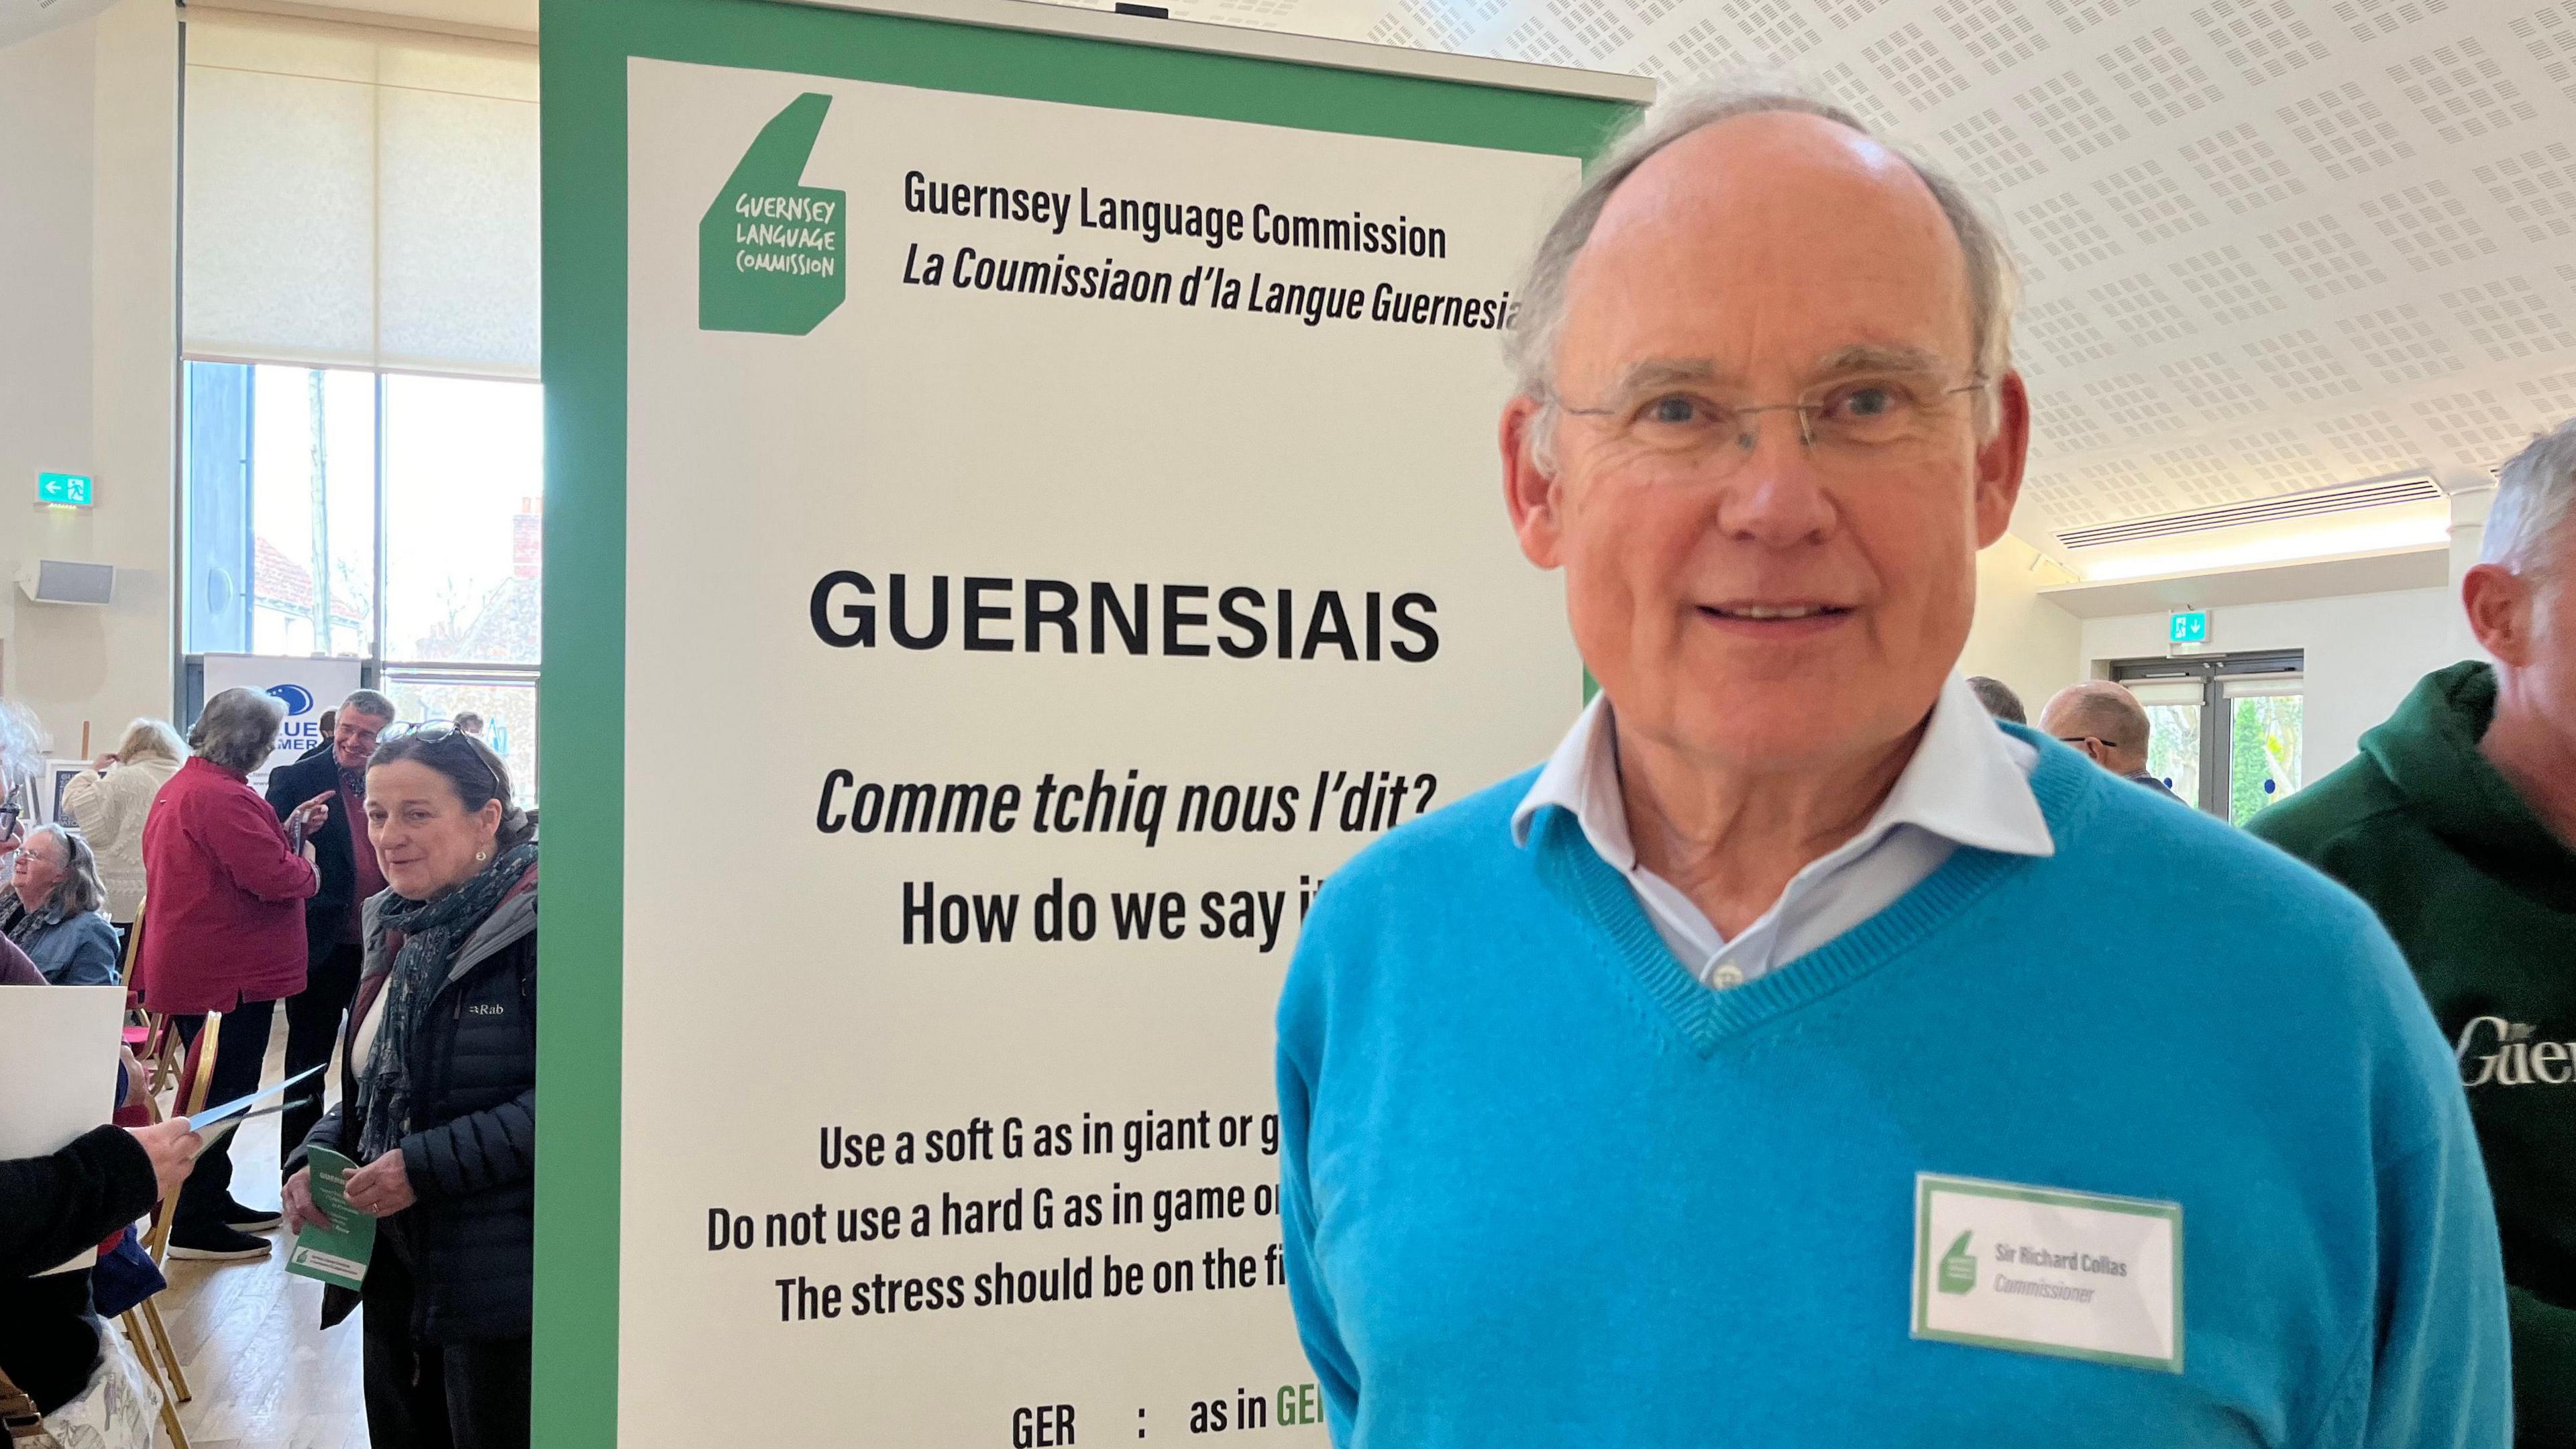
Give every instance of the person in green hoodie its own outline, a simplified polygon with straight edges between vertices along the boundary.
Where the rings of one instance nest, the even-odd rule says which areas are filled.
[[[2510,1294],[2518,1445],[2576,1446],[2576,488],[2576,419],[2569,420],[2505,464],[2479,563],[2465,575],[2461,594],[2472,628],[2496,664],[2468,661],[2426,675],[2391,718],[2363,736],[2356,758],[2295,796],[2255,816],[2248,829],[2327,872],[2371,904],[2405,953],[2458,1059],[2493,1191]]]

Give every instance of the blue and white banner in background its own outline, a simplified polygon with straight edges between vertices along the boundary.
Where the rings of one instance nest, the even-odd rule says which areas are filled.
[[[361,686],[360,660],[340,657],[277,657],[242,654],[208,653],[203,659],[204,697],[210,699],[227,688],[244,687],[262,691],[280,699],[287,711],[276,747],[266,763],[250,775],[252,786],[264,790],[269,770],[292,761],[325,740],[319,717]]]

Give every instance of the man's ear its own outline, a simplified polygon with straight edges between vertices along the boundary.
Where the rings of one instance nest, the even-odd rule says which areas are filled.
[[[1994,544],[2009,527],[2023,482],[2030,434],[2029,403],[2025,386],[2017,371],[2008,371],[1995,385],[1996,427],[1993,435],[1978,446],[1976,493],[1977,542],[1980,549]]]
[[[1542,430],[1553,426],[1553,416],[1537,400],[1522,394],[1508,404],[1500,420],[1499,437],[1507,510],[1526,557],[1539,568],[1555,568],[1561,561],[1560,495],[1554,473],[1541,465],[1540,456],[1552,441],[1542,436]]]
[[[2532,588],[2530,582],[2499,563],[2481,563],[2468,570],[2462,581],[2462,601],[2469,623],[2482,648],[2501,663],[2518,668],[2528,663],[2531,650]]]

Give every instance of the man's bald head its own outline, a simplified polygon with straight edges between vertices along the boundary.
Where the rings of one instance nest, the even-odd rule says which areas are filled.
[[[2124,776],[2136,775],[2145,769],[2150,727],[2145,709],[2125,687],[2109,681],[2088,681],[2066,687],[2053,696],[2042,710],[2039,728],[2046,734],[2071,743],[2098,742],[2099,748],[2086,749],[2104,767]]]
[[[1836,105],[1786,91],[1703,86],[1668,95],[1614,142],[1549,228],[1530,264],[1515,324],[1504,340],[1520,393],[1550,410],[1540,432],[1543,440],[1554,423],[1556,355],[1578,262],[1619,189],[1664,152],[1712,127],[1745,117],[1811,118],[1849,133],[1849,139],[1906,167],[1937,206],[1953,236],[1964,278],[1973,367],[1983,379],[1999,379],[2010,367],[2012,324],[2019,293],[2019,271],[2005,242],[1967,193],[1943,173],[1879,141],[1856,115]],[[1973,397],[1981,432],[1997,421],[1989,392]]]

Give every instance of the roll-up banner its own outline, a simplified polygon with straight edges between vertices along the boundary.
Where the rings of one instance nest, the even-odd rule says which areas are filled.
[[[249,774],[253,787],[264,790],[271,770],[292,763],[305,752],[327,741],[319,719],[361,686],[361,662],[353,658],[321,656],[300,657],[223,653],[203,655],[203,697],[209,699],[229,688],[246,687],[278,698],[286,713],[269,758]]]
[[[1376,837],[1538,761],[1579,707],[1580,679],[1553,580],[1522,562],[1506,522],[1493,450],[1522,262],[1588,156],[1648,92],[1641,81],[997,0],[943,0],[930,12],[733,0],[546,0],[543,16],[548,500],[536,1442],[575,1446],[1112,1444],[1257,1429],[1322,1444],[1321,1406],[1294,1333],[1281,1265],[1272,1014],[1302,920],[1337,866]]]

